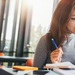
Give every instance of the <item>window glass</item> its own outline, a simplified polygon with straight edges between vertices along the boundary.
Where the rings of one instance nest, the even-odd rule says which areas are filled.
[[[49,30],[52,17],[52,12],[53,4],[53,0],[36,0],[38,1],[34,1],[33,4],[32,18],[31,23],[31,31],[30,40],[30,44],[31,48],[30,46],[29,51],[34,52],[35,52],[36,47],[38,42],[41,37],[41,36],[45,35],[48,31]],[[32,57],[34,56],[33,54]],[[31,56],[30,54],[29,56]]]
[[[8,49],[9,51],[11,40],[12,31],[13,25],[13,21],[14,17],[15,7],[16,0],[10,0],[9,10],[8,15],[7,27],[6,32],[5,45],[5,47],[9,48]]]
[[[15,13],[15,9],[17,6],[15,6],[16,0],[10,0],[10,4],[9,4],[8,19],[7,20],[6,36],[5,36],[5,47],[4,47],[4,53],[5,53],[5,55],[8,55],[9,54],[10,44],[11,44],[12,32],[13,31],[13,25],[14,23],[13,22],[14,22],[14,13]],[[17,20],[16,20],[17,22],[16,22],[16,31],[15,32],[14,48],[13,48],[14,50],[13,51],[16,51],[16,46],[17,46],[17,39],[18,39],[19,20],[20,20],[21,4],[22,1],[21,0],[17,0],[20,1],[18,2],[19,4],[18,4],[18,13],[17,13]],[[5,34],[3,33],[4,32],[4,25],[5,25],[5,21],[6,21],[6,9],[5,9],[5,13],[4,13],[3,29],[2,29],[2,36],[1,36],[1,40],[3,40],[3,34]],[[6,53],[6,52],[8,52]],[[6,2],[7,2],[7,1]],[[5,7],[6,8],[6,7]],[[15,53],[15,52],[14,53]],[[15,54],[14,54],[15,55]]]
[[[16,51],[17,42],[18,36],[18,32],[19,26],[20,16],[21,8],[21,4],[22,0],[19,0],[18,12],[17,15],[18,13],[17,19],[16,32],[14,45],[14,51]]]

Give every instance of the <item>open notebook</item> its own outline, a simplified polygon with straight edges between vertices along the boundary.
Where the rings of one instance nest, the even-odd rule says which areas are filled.
[[[43,67],[46,68],[55,68],[53,67],[62,68],[75,68],[75,64],[74,66],[71,62],[61,62],[61,63],[49,64],[45,64],[47,65]]]
[[[75,75],[75,70],[65,70],[54,68],[53,67],[53,71],[61,75]]]

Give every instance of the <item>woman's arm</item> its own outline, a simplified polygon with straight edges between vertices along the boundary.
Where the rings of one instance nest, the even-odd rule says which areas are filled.
[[[47,46],[46,37],[44,36],[42,36],[38,43],[38,45],[37,45],[34,57],[33,65],[34,67],[38,67],[40,69],[41,67],[42,69],[44,65],[45,65],[47,57],[47,52],[48,54],[47,50]]]

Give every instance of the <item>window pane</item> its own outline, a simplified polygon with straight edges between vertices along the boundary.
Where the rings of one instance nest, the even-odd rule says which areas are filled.
[[[16,0],[10,0],[10,3],[8,15],[7,28],[5,41],[5,47],[9,48],[7,49],[9,50],[10,45],[11,41],[12,29],[13,25],[14,13]]]
[[[29,51],[35,51],[37,44],[42,35],[46,34],[47,33],[49,29],[52,16],[53,0],[36,0],[38,1],[34,1],[33,6],[32,18],[31,25],[31,32],[30,39],[30,43],[31,49],[30,47]],[[29,56],[30,56],[30,55],[29,54]]]
[[[14,17],[15,9],[17,6],[15,6],[16,0],[10,0],[9,10],[8,14],[7,27],[6,31],[5,44],[4,51],[8,51],[9,51],[11,42],[12,34],[13,28],[13,26],[14,22],[13,24],[14,20],[15,15]],[[16,27],[15,35],[14,46],[13,50],[14,48],[13,52],[14,51],[16,50],[17,40],[18,36],[19,22],[20,18],[21,6],[21,2],[23,1],[19,0],[17,1],[19,1],[18,4],[19,2],[18,7],[18,8],[17,18]],[[7,54],[5,53],[5,55],[9,55]],[[3,29],[2,33],[4,31]],[[6,52],[8,53],[10,52]],[[5,14],[6,16],[6,13]],[[5,22],[5,19],[4,20]],[[14,55],[15,55],[15,54],[14,53]]]
[[[18,13],[17,19],[16,32],[14,45],[14,51],[16,51],[17,42],[18,36],[18,32],[19,26],[20,16],[21,8],[21,4],[22,0],[19,0],[18,12],[17,15]]]

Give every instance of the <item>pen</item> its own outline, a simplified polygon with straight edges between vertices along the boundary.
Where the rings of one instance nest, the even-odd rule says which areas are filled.
[[[52,41],[56,49],[58,49],[58,48],[53,38],[52,37]],[[62,57],[61,56],[61,58],[62,58]]]
[[[58,49],[58,48],[53,38],[52,37],[52,41],[56,49]]]

